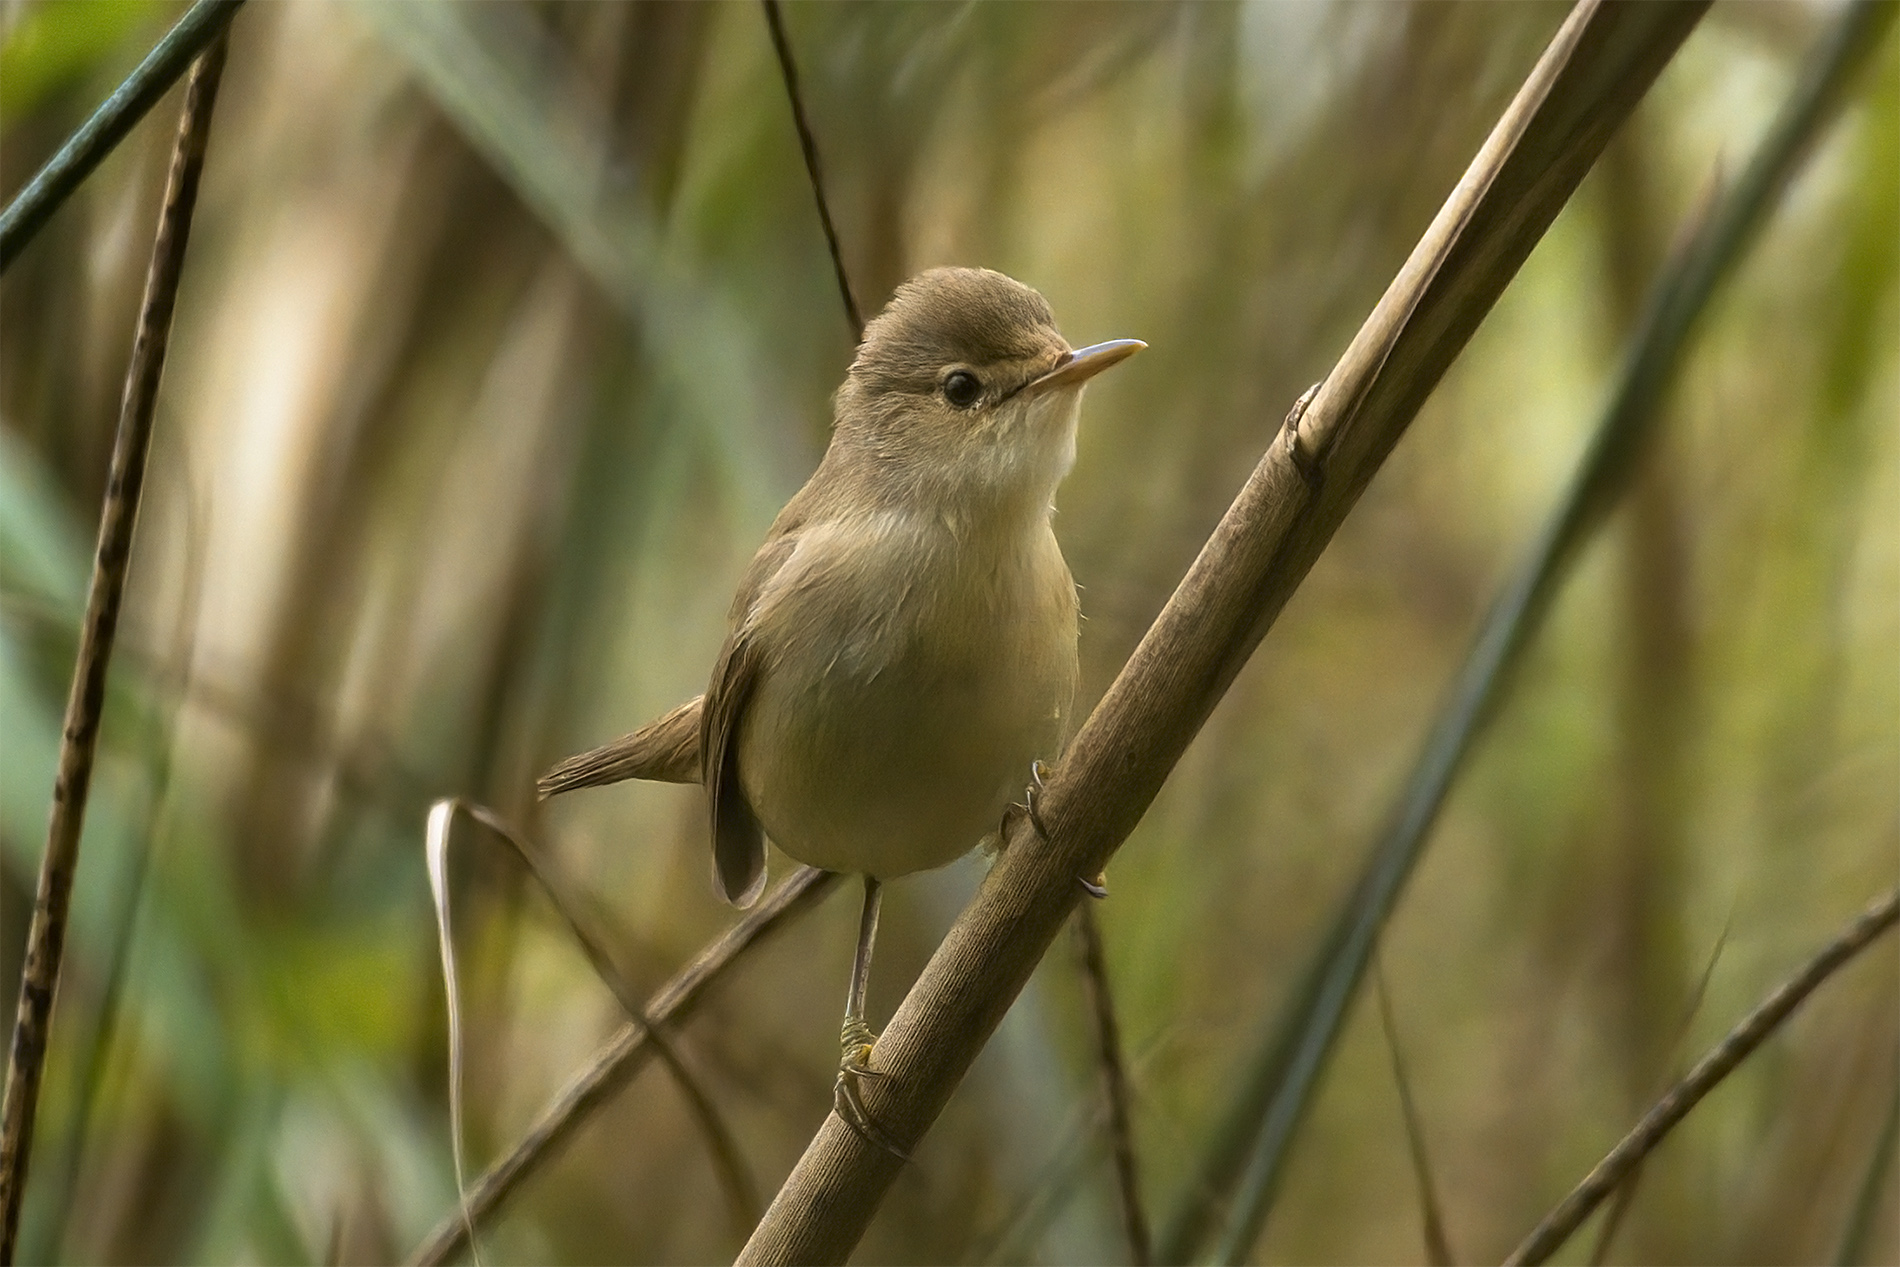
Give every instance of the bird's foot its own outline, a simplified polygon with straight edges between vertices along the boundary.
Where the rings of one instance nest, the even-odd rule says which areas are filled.
[[[1030,773],[1032,781],[1027,785],[1022,802],[1007,805],[996,832],[984,838],[983,847],[988,851],[999,853],[1007,846],[1012,830],[1019,821],[1027,820],[1036,834],[1046,842],[1050,837],[1042,822],[1039,810],[1039,799],[1049,768],[1039,760],[1033,762]]]
[[[861,1138],[906,1163],[910,1160],[909,1154],[897,1142],[870,1114],[863,1100],[861,1081],[885,1076],[869,1064],[877,1036],[860,1017],[846,1017],[841,1034],[841,1061],[834,1093],[834,1107],[846,1124]]]
[[[1027,818],[1035,832],[1045,842],[1050,841],[1050,835],[1040,815],[1039,802],[1050,768],[1038,760],[1032,763],[1030,784],[1026,787],[1024,802],[1020,809]],[[1098,900],[1105,899],[1108,895],[1104,873],[1098,872],[1093,878],[1077,876],[1077,882],[1090,897]],[[1000,834],[1006,839],[1010,822],[1007,812]],[[1012,812],[1020,807],[1011,806]]]
[[[1038,835],[1046,842],[1050,840],[1050,834],[1044,824],[1040,815],[1039,803],[1049,769],[1041,760],[1032,761],[1030,784],[1025,788],[1024,808],[1025,814]]]

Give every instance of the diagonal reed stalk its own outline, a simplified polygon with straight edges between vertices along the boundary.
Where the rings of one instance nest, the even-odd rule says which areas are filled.
[[[1507,1267],[1532,1267],[1547,1260],[1689,1112],[1792,1014],[1819,985],[1900,920],[1900,888],[1873,903],[1790,978],[1771,992],[1646,1113],[1642,1120],[1605,1156],[1583,1181],[1548,1214],[1505,1261]]]
[[[53,214],[158,101],[198,55],[225,30],[243,0],[198,0],[126,79],[29,181],[0,214],[0,273],[4,272]]]
[[[602,983],[606,985],[633,1025],[640,1029],[679,1088],[707,1144],[738,1234],[743,1237],[756,1221],[761,1209],[756,1187],[736,1141],[712,1097],[695,1076],[670,1037],[649,1018],[641,1001],[607,949],[607,939],[595,928],[557,870],[527,836],[490,807],[458,798],[438,800],[429,812],[426,852],[450,1014],[452,1133],[459,1195],[463,1189],[460,1103],[461,1029],[447,882],[447,853],[454,816],[463,813],[502,839],[529,870]],[[473,1241],[473,1226],[465,1216],[463,1225]]]
[[[52,1011],[59,979],[70,902],[114,639],[128,579],[132,540],[140,502],[171,323],[202,172],[211,118],[225,57],[226,41],[219,37],[198,60],[187,87],[125,387],[110,465],[76,666],[66,708],[46,845],[42,858],[0,1114],[0,1265],[13,1260]]]
[[[1363,975],[1373,946],[1428,840],[1431,827],[1478,734],[1508,684],[1511,669],[1541,625],[1572,562],[1631,481],[1672,375],[1712,292],[1747,247],[1841,97],[1847,81],[1893,17],[1893,6],[1872,0],[1850,8],[1811,58],[1807,70],[1744,172],[1700,224],[1655,287],[1596,436],[1564,499],[1513,580],[1494,603],[1380,840],[1325,939],[1308,975],[1255,1058],[1189,1191],[1192,1196],[1171,1224],[1161,1249],[1162,1261],[1185,1261],[1197,1255],[1229,1199],[1235,1214],[1223,1227],[1216,1258],[1237,1263],[1252,1245],[1271,1205],[1286,1158]]]
[[[1660,1078],[1652,1096],[1657,1098],[1682,1076],[1681,1059],[1693,1025],[1705,1000],[1715,969],[1721,958],[1732,926],[1733,909],[1705,962],[1704,968],[1683,1011],[1664,1066],[1666,1073]],[[1607,1262],[1610,1249],[1640,1183],[1642,1172],[1640,1165],[1633,1169],[1615,1191],[1613,1203],[1600,1224],[1597,1238],[1589,1260],[1591,1267],[1600,1267]]]
[[[622,1026],[555,1098],[508,1153],[482,1173],[468,1189],[467,1221],[478,1227],[544,1162],[554,1156],[595,1110],[606,1103],[656,1052],[645,1031],[632,1022]],[[840,879],[836,874],[806,867],[795,872],[751,909],[734,927],[703,950],[644,1003],[644,1013],[653,1027],[675,1027],[691,1016],[706,995],[750,950],[818,904]],[[412,1254],[410,1263],[438,1265],[468,1245],[463,1213],[459,1209],[448,1214]]]
[[[1169,772],[1444,372],[1621,123],[1701,16],[1704,4],[1600,5],[1587,0],[1574,9],[1394,282],[1328,378],[1284,426],[1166,607],[1050,778],[1038,808],[1047,839],[1026,821],[1014,825],[1007,847],[888,1025],[874,1054],[879,1077],[865,1089],[870,1115],[908,1152],[927,1133],[1083,892],[1077,878],[1098,874],[1144,813]],[[827,1119],[772,1204],[739,1260],[744,1263],[842,1262],[855,1247],[903,1164],[895,1152],[868,1142],[835,1113]]]

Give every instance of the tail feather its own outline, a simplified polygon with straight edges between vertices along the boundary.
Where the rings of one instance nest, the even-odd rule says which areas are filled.
[[[700,719],[704,696],[698,696],[634,732],[560,762],[536,782],[540,800],[585,787],[599,786],[630,779],[680,783],[700,782]]]

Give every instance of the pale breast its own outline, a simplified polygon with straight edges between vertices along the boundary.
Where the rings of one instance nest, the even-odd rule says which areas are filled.
[[[1077,613],[1074,586],[1046,520],[1007,547],[960,537],[944,524],[885,522],[872,532],[815,534],[787,564],[782,585],[759,605],[759,634],[769,650],[739,733],[739,775],[748,800],[771,838],[789,855],[811,865],[889,877],[942,865],[972,848],[1021,794],[1034,760],[1053,760],[1066,734],[1076,678]]]

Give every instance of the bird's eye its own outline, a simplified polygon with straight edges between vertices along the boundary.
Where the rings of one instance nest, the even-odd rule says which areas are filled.
[[[942,389],[945,397],[952,405],[961,408],[968,408],[978,400],[982,391],[982,384],[975,375],[967,371],[957,370],[948,375],[944,380]]]

